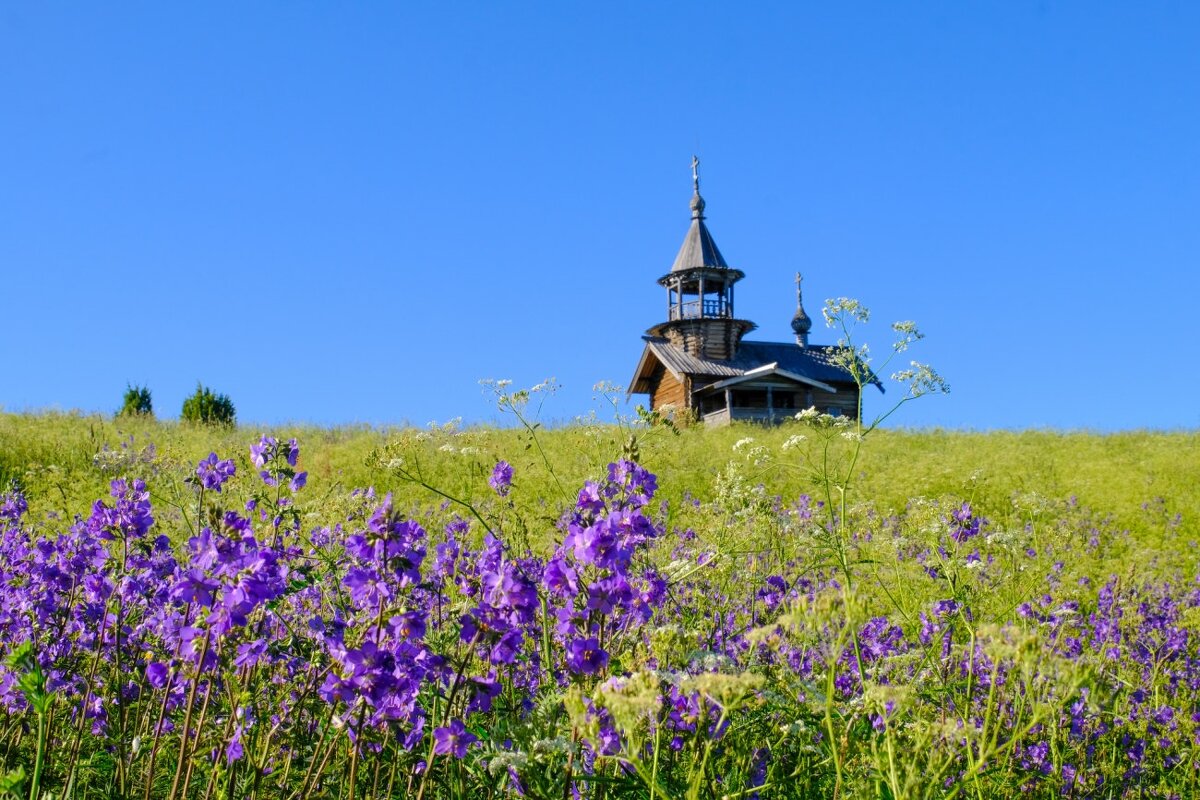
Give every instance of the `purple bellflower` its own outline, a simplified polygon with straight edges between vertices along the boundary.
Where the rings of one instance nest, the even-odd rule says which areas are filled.
[[[488,482],[491,487],[499,496],[503,497],[507,496],[511,488],[513,476],[513,467],[507,462],[502,460],[496,464],[490,477]]]
[[[216,452],[211,452],[207,457],[199,462],[196,472],[201,484],[205,489],[220,492],[224,484],[234,475],[236,470],[234,462],[228,459],[219,461]]]
[[[453,719],[449,726],[435,729],[434,734],[434,753],[440,755],[452,755],[456,758],[461,759],[465,757],[468,749],[471,745],[478,741],[478,737],[466,730],[465,726],[460,719]]]

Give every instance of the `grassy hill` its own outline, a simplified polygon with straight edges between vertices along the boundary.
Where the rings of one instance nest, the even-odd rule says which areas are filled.
[[[514,464],[519,502],[562,505],[586,479],[602,475],[605,465],[619,456],[633,429],[585,421],[550,429],[492,428],[384,429],[365,427],[204,428],[144,419],[55,413],[27,414],[0,413],[0,482],[16,481],[26,490],[35,513],[74,513],[107,491],[107,482],[117,474],[167,473],[181,479],[209,451],[239,460],[239,469],[249,469],[248,447],[261,433],[300,440],[311,496],[370,486],[423,504],[431,498],[386,467],[400,456],[420,469],[428,482],[457,497],[484,502],[490,495],[486,477],[500,458]],[[881,515],[901,511],[914,497],[952,497],[970,500],[980,512],[1003,519],[1018,505],[1040,500],[1078,503],[1145,537],[1192,535],[1200,512],[1200,433],[1139,431],[1110,434],[1049,431],[976,432],[880,430],[868,437],[854,472],[854,501],[868,501]],[[740,424],[724,428],[638,429],[640,461],[660,478],[661,496],[675,504],[684,494],[708,501],[720,490],[719,476],[731,462],[738,465],[743,479],[787,500],[822,492],[804,461],[804,447],[783,450],[786,440],[805,430],[798,422],[772,428]],[[753,459],[746,454],[756,446],[766,450]],[[753,439],[735,452],[735,443]]]

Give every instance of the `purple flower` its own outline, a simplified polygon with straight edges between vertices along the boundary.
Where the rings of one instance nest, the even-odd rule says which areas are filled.
[[[952,539],[958,542],[964,542],[980,533],[981,526],[986,520],[974,516],[970,504],[964,502],[959,509],[952,512],[952,522],[953,528],[950,533]]]
[[[522,576],[514,572],[511,565],[505,564],[496,572],[487,572],[482,576],[481,587],[483,591],[483,600],[498,609],[511,610],[515,619],[530,619],[538,602],[536,588]]]
[[[1052,769],[1052,765],[1048,760],[1050,752],[1049,743],[1046,741],[1041,741],[1029,747],[1026,751],[1026,757],[1028,762],[1027,767],[1048,774]]]
[[[169,674],[167,666],[159,662],[150,662],[146,668],[146,675],[148,683],[154,688],[161,689],[166,685]]]
[[[593,564],[602,568],[609,568],[618,561],[619,542],[610,525],[608,519],[603,519],[592,525],[581,528],[572,523],[569,536],[574,544],[574,556],[581,564]]]
[[[239,645],[237,649],[237,655],[234,661],[234,665],[238,667],[244,667],[253,666],[262,661],[266,651],[267,645],[266,640],[261,639]]]
[[[583,639],[575,639],[570,642],[567,649],[567,663],[570,670],[575,673],[588,675],[594,674],[607,666],[609,659],[608,653],[601,649],[598,640],[594,637]]]
[[[395,573],[403,587],[420,581],[419,568],[425,556],[423,541],[426,535],[424,529],[414,520],[406,520],[393,507],[391,493],[385,497],[383,504],[372,513],[365,530],[351,535],[345,542],[347,551],[361,560],[387,566]]]
[[[460,719],[454,719],[449,726],[435,729],[434,734],[434,753],[440,755],[451,755],[460,759],[465,757],[468,749],[471,745],[478,741],[478,737],[466,730],[465,726]]]
[[[576,506],[579,511],[587,513],[596,513],[603,509],[604,505],[604,501],[600,494],[600,487],[595,481],[587,481],[579,493]]]
[[[252,461],[256,467],[262,468],[271,460],[275,457],[277,442],[273,437],[269,437],[264,435],[260,439],[259,443],[252,445],[250,449]]]
[[[883,732],[887,727],[887,721],[895,713],[895,701],[887,700],[884,705],[884,714],[873,714],[869,715],[873,729],[877,732]]]
[[[504,497],[508,495],[511,487],[513,475],[513,467],[507,462],[502,460],[496,464],[490,477],[488,483],[499,496]]]
[[[573,596],[579,592],[579,581],[577,572],[562,558],[554,558],[546,564],[543,576],[543,581],[546,587],[556,594],[567,596]]]
[[[958,602],[953,599],[937,600],[932,607],[934,615],[939,618],[944,618],[954,613],[958,610],[959,606]]]
[[[519,653],[523,643],[523,635],[520,629],[514,628],[501,635],[489,654],[489,661],[493,664],[511,664]]]
[[[193,626],[186,626],[179,629],[179,633],[181,648],[181,653],[194,657],[196,662],[203,668],[210,668],[216,664],[215,654],[211,647],[206,650],[201,650],[206,636],[204,630]]]
[[[433,572],[441,578],[447,578],[454,574],[460,551],[460,547],[448,525],[446,540],[436,545],[435,551],[436,555]]]
[[[291,480],[289,484],[289,488],[293,493],[298,491],[306,485],[307,479],[307,472],[298,472]]]
[[[232,737],[226,749],[226,761],[227,765],[239,760],[244,757],[244,748],[242,743],[243,731],[243,726],[239,724],[235,729]]]
[[[636,508],[645,505],[653,496],[657,489],[657,480],[655,475],[639,465],[629,460],[621,460],[609,466],[609,482],[624,490],[629,506]]]
[[[293,492],[303,487],[306,476],[302,477],[293,473],[299,457],[299,449],[296,439],[291,439],[282,444],[272,437],[263,435],[257,444],[251,446],[251,459],[254,465],[260,469],[259,475],[267,486],[276,486],[284,479],[290,478]],[[285,460],[287,467],[276,463],[281,458]]]
[[[170,599],[187,603],[197,603],[203,606],[211,606],[215,597],[215,593],[220,587],[219,583],[207,578],[199,569],[192,569],[182,574],[181,578],[175,583],[170,592]]]
[[[28,510],[28,505],[25,497],[20,491],[14,491],[0,495],[0,519],[13,523],[17,522]]]
[[[460,616],[460,640],[469,644],[485,644],[490,646],[505,633],[511,629],[511,625],[506,621],[502,613],[485,604],[472,609],[468,614]]]
[[[492,708],[493,701],[501,692],[501,684],[494,679],[494,674],[485,677],[471,678],[468,682],[470,697],[467,707],[467,712],[489,712]]]
[[[351,597],[360,608],[376,608],[381,598],[386,599],[391,596],[391,589],[376,570],[351,567],[343,580],[343,584],[349,590]]]
[[[426,619],[424,613],[417,611],[411,611],[390,618],[389,625],[394,634],[403,639],[421,639],[426,633]]]
[[[859,653],[863,661],[867,663],[872,663],[887,656],[901,652],[904,648],[903,631],[897,626],[890,624],[886,617],[877,617],[872,619],[859,630]]]
[[[339,701],[346,702],[352,702],[355,696],[354,687],[343,679],[331,672],[327,674],[322,686],[318,691],[318,695],[327,702],[332,704]]]
[[[631,593],[630,588],[626,580],[618,575],[591,583],[587,588],[587,609],[596,611],[604,615],[609,615],[619,606],[628,601]]]
[[[597,751],[602,755],[612,756],[621,750],[621,737],[619,732],[613,724],[606,714],[602,718],[598,732]]]
[[[235,463],[231,460],[219,460],[215,452],[211,452],[209,456],[199,462],[196,473],[200,480],[202,486],[206,489],[220,492],[222,487],[235,473]]]
[[[101,539],[111,540],[141,539],[155,522],[145,482],[139,479],[133,481],[132,488],[124,478],[112,481],[110,494],[116,500],[111,508],[102,501],[98,500],[93,504],[92,513],[87,522],[89,532]]]

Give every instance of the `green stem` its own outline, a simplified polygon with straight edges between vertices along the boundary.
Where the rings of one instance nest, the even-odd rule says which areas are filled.
[[[34,769],[31,780],[29,800],[37,800],[40,793],[40,784],[48,733],[45,712],[38,712],[38,735]]]
[[[321,769],[323,769],[323,762],[318,758],[327,737],[332,729],[332,720],[336,708],[331,704],[322,729],[321,736],[313,750],[313,756],[299,788],[295,793],[289,796],[289,800],[294,800],[294,798],[306,797],[309,783],[319,762],[322,764]]]

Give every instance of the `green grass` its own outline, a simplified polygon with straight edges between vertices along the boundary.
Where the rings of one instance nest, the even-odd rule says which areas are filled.
[[[153,442],[159,463],[184,469],[212,451],[240,458],[239,469],[249,469],[248,446],[262,433],[301,440],[303,468],[310,472],[309,497],[370,485],[422,504],[431,498],[379,465],[401,453],[433,484],[457,496],[485,503],[490,495],[486,480],[494,461],[506,458],[516,469],[517,498],[554,505],[619,455],[628,432],[613,425],[579,423],[537,431],[537,440],[520,428],[473,427],[454,430],[384,429],[365,427],[210,428],[135,418],[53,413],[24,414],[0,413],[0,482],[17,481],[28,494],[35,513],[75,513],[104,493],[115,472],[98,466],[97,455],[105,448],[136,453]],[[855,475],[857,497],[868,498],[879,513],[899,512],[916,496],[969,498],[985,515],[1004,516],[1012,511],[1015,499],[1035,496],[1062,502],[1074,497],[1078,503],[1145,537],[1172,530],[1176,536],[1194,532],[1200,509],[1200,434],[1194,431],[1113,433],[1038,431],[981,432],[880,430],[868,438]],[[743,460],[733,450],[734,443],[750,436],[773,453],[771,463],[748,469],[747,477],[786,499],[818,490],[794,453],[780,451],[784,440],[803,429],[794,424],[773,428],[741,424],[719,429],[686,428],[677,436],[664,428],[650,433],[640,443],[640,460],[657,475],[665,498],[675,504],[686,490],[702,500],[713,497],[715,477],[731,460]],[[120,470],[135,475],[146,467],[128,462]],[[1167,525],[1176,513],[1182,516],[1182,526]]]

